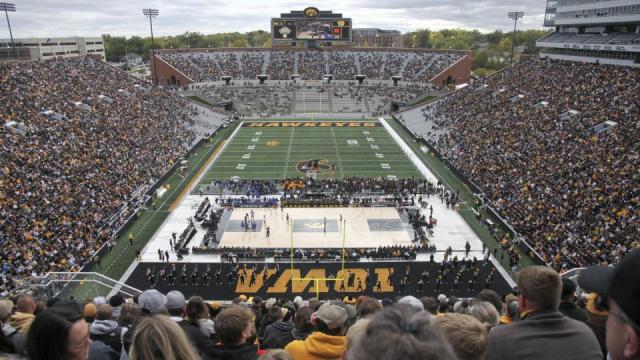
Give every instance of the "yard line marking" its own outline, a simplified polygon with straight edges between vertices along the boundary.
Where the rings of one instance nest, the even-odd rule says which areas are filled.
[[[283,174],[284,174],[283,178],[286,178],[287,172],[287,170],[291,154],[291,150],[293,142],[293,139],[295,131],[295,127],[292,127],[291,130],[290,134],[289,143],[287,154],[284,166]]]
[[[337,142],[335,135],[335,131],[333,127],[331,127],[331,129],[333,140],[334,145],[336,152],[338,164],[338,169],[341,175],[340,174],[340,178],[343,178],[344,176],[340,154],[338,147]]]

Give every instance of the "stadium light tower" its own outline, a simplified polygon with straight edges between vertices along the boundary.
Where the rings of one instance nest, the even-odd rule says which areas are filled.
[[[15,46],[12,34],[12,32],[8,15],[8,12],[16,12],[16,9],[15,4],[3,2],[0,2],[0,11],[4,11],[5,13],[6,18],[11,40],[11,46],[14,52],[14,55],[18,56],[15,53]]]
[[[159,10],[155,9],[143,9],[143,12],[144,16],[149,17],[152,45],[151,43],[152,49],[153,73],[154,83],[155,84],[157,85],[157,76],[155,56],[154,38],[153,33],[152,18],[158,16],[159,14]]]
[[[510,63],[513,64],[515,46],[516,40],[516,28],[518,19],[523,18],[524,16],[524,12],[508,12],[508,17],[513,20],[514,20],[514,28],[512,46],[511,59]]]

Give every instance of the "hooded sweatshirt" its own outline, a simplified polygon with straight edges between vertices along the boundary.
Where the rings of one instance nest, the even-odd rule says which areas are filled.
[[[21,312],[17,312],[10,318],[10,325],[16,329],[22,334],[26,335],[35,317],[33,314],[25,313]]]
[[[285,349],[295,360],[301,359],[310,360],[341,359],[346,348],[346,337],[342,336],[332,336],[316,331],[307,337],[304,341],[300,340],[293,341],[286,346]]]
[[[273,323],[266,328],[264,335],[264,349],[276,349],[278,348],[283,349],[290,341],[291,334],[294,327],[292,323],[282,321],[278,321]]]
[[[209,347],[206,351],[206,354],[209,358],[219,360],[257,360],[258,358],[257,350],[258,350],[256,346],[246,343],[240,345],[232,346],[217,345]]]
[[[90,326],[91,339],[95,341],[101,341],[110,347],[119,354],[122,348],[122,336],[128,329],[120,327],[116,321],[110,320],[95,320]]]

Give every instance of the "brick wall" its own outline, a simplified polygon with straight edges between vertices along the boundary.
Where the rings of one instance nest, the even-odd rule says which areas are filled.
[[[449,68],[437,75],[431,80],[434,85],[439,86],[450,84],[458,85],[459,84],[468,83],[469,81],[472,64],[472,53],[468,52],[465,56]]]

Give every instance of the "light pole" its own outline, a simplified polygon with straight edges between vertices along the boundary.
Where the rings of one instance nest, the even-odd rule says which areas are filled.
[[[523,18],[524,16],[524,12],[509,12],[508,15],[509,18],[514,20],[514,26],[513,39],[512,43],[511,60],[510,62],[512,65],[514,57],[514,52],[516,40],[516,28],[518,19]]]
[[[154,84],[158,85],[157,84],[157,78],[156,63],[155,58],[153,29],[152,22],[152,18],[158,16],[159,14],[159,10],[155,9],[143,9],[143,15],[149,17],[151,36],[152,46],[152,52],[153,72]]]
[[[14,52],[14,54],[17,59],[17,55],[13,38],[9,19],[8,14],[8,12],[16,12],[16,9],[15,4],[3,2],[0,2],[0,10],[4,10],[6,18],[10,35],[11,42],[11,46]]]

